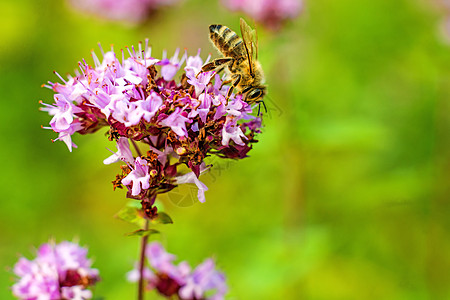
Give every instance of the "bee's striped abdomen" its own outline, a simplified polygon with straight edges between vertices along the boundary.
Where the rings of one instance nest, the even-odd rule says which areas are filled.
[[[236,57],[241,57],[244,52],[242,39],[233,31],[227,27],[222,25],[210,25],[209,30],[210,28],[210,38],[216,47],[224,56],[229,57],[238,58]]]

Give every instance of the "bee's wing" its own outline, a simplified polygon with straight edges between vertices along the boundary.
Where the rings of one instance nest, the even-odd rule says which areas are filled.
[[[247,57],[249,61],[250,69],[250,70],[253,75],[252,65],[252,61],[257,59],[257,40],[256,31],[251,28],[245,21],[245,20],[241,18],[240,21],[240,25],[241,33],[245,48],[247,53]]]
[[[256,30],[256,28],[252,31],[253,33],[254,40],[255,42],[253,44],[254,49],[253,49],[255,56],[255,60],[258,60],[258,38]]]

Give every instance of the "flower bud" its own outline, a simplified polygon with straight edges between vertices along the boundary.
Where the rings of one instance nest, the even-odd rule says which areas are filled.
[[[186,154],[186,152],[187,152],[185,147],[180,147],[176,149],[176,153],[181,156],[182,155]]]

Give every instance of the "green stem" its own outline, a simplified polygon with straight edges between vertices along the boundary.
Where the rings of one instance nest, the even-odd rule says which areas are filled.
[[[144,277],[143,277],[145,261],[145,255],[148,238],[148,235],[144,233],[144,235],[141,239],[140,259],[139,262],[139,272],[138,293],[138,300],[143,300],[144,298]],[[145,222],[144,229],[146,232],[149,228],[149,221],[147,220]]]

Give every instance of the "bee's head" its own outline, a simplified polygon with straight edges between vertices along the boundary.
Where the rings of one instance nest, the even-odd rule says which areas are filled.
[[[259,86],[261,87],[254,87],[248,91],[248,92],[245,98],[245,101],[249,103],[255,103],[259,101],[263,98],[266,93],[266,88],[263,86]]]

